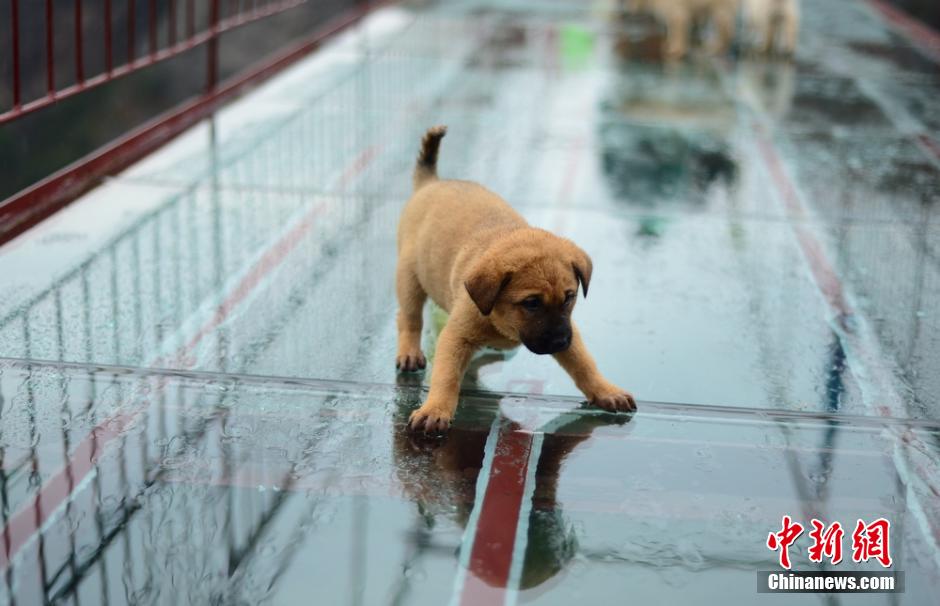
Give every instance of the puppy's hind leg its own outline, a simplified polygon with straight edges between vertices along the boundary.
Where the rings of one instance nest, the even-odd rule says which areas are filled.
[[[402,371],[417,371],[426,367],[426,360],[421,348],[421,336],[423,321],[423,309],[427,296],[420,284],[412,268],[412,264],[400,257],[396,275],[396,285],[399,308],[397,317],[398,333],[398,344],[396,360],[396,368]]]

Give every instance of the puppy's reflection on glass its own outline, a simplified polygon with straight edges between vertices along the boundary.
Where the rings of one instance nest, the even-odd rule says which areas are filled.
[[[402,430],[411,412],[423,399],[418,379],[400,374],[395,425],[391,429],[396,473],[406,496],[416,503],[420,519],[419,533],[428,533],[442,517],[465,529],[469,525],[475,507],[482,508],[484,495],[476,493],[486,458],[487,441],[492,431],[498,432],[500,445],[505,436],[531,441],[533,434],[505,415],[492,399],[469,395],[448,434],[435,437]],[[539,587],[563,571],[578,552],[577,535],[557,496],[559,480],[567,458],[579,445],[589,441],[595,428],[611,424],[622,425],[630,421],[634,415],[607,413],[585,406],[563,412],[540,427],[545,428],[536,460],[529,458],[530,449],[500,449],[500,458],[516,472],[535,462],[534,489],[529,494],[520,483],[518,491],[527,495],[518,509],[529,512],[524,540],[525,550],[515,589],[525,590]],[[467,567],[465,572],[490,587],[503,588],[510,582],[505,566],[500,566],[499,558],[477,549],[481,531],[478,523],[476,540],[465,541],[453,556]],[[476,359],[467,378],[474,378],[479,367],[503,357],[493,354]],[[473,388],[472,379],[464,383],[464,388]],[[462,553],[463,549],[471,549],[473,553]]]

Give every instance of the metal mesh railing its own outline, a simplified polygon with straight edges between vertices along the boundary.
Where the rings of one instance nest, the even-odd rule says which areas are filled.
[[[206,90],[214,88],[218,78],[218,38],[222,33],[240,26],[296,7],[307,0],[169,0],[165,2],[128,0],[101,0],[101,6],[89,7],[81,0],[70,2],[46,0],[40,9],[39,4],[10,0],[9,40],[8,45],[11,61],[9,88],[0,113],[0,125],[61,100],[177,55],[202,44],[209,44],[206,68]],[[30,36],[28,25],[36,25],[41,24],[42,36]],[[66,17],[71,21],[68,34],[56,29]],[[98,69],[94,71],[88,54],[98,55]],[[69,52],[63,53],[56,47],[65,41]],[[40,85],[41,92],[34,90],[33,81]],[[95,45],[99,46],[94,53],[86,52]],[[72,59],[63,65],[62,56]],[[38,77],[37,70],[43,70],[42,77]]]

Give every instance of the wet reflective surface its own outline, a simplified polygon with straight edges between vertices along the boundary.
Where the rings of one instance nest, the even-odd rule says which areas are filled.
[[[897,603],[924,604],[936,592],[935,553],[923,538],[919,507],[909,487],[913,466],[923,463],[900,439],[936,440],[940,426],[883,420],[647,404],[635,417],[582,409],[574,399],[467,394],[453,430],[442,442],[416,439],[403,430],[405,421],[422,394],[414,385],[371,386],[313,381],[274,381],[244,376],[157,374],[124,369],[4,363],[0,377],[4,418],[2,491],[13,563],[7,568],[0,596],[42,596],[63,603],[301,603],[314,587],[323,603],[492,603],[515,596],[522,602],[567,604],[574,599],[603,599],[623,590],[644,601],[681,600],[692,594],[722,595],[723,603],[753,603],[754,570],[773,568],[776,556],[762,545],[768,531],[777,529],[781,510],[802,518],[854,520],[885,516],[893,520],[893,559],[906,572],[907,588]],[[73,493],[42,533],[29,534],[65,491]],[[793,556],[798,569],[814,568],[804,554]],[[867,596],[867,603],[881,603],[885,596]]]
[[[627,61],[619,24],[571,2],[512,6],[473,2],[385,10],[0,250],[0,335],[5,601],[156,603],[186,596],[190,602],[303,603],[315,585],[326,603],[567,602],[628,591],[647,602],[702,596],[709,602],[752,603],[755,571],[775,564],[763,542],[785,514],[843,521],[886,516],[895,524],[896,559],[908,582],[900,603],[926,603],[938,579],[937,430],[940,383],[940,144],[940,69],[861,2],[808,0],[795,61],[696,59],[672,65]],[[532,222],[581,243],[595,261],[590,296],[578,305],[577,321],[603,372],[642,400],[634,419],[577,410],[578,392],[554,362],[522,351],[482,356],[472,368],[454,429],[444,443],[415,442],[400,430],[429,375],[395,377],[394,278],[396,217],[409,192],[411,166],[421,132],[437,122],[451,126],[439,160],[441,175],[479,180],[505,197]],[[429,307],[424,344],[433,366],[433,342],[446,317]],[[874,594],[851,601],[886,602]]]

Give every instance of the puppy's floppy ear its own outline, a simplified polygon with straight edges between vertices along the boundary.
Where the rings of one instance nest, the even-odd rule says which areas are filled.
[[[575,244],[570,243],[570,247],[571,263],[575,274],[581,285],[585,297],[587,295],[593,269],[592,262],[588,254]]]
[[[488,316],[491,312],[501,291],[506,287],[512,277],[512,273],[504,270],[495,263],[489,260],[484,260],[477,264],[464,285],[470,297],[483,315]]]

